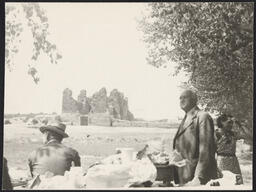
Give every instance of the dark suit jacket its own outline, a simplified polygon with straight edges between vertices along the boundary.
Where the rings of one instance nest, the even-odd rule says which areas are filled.
[[[64,175],[65,171],[69,171],[73,161],[75,166],[81,166],[80,159],[79,155],[77,151],[71,148],[67,147],[60,143],[54,140],[32,152],[29,157],[28,162],[29,160],[29,166],[31,174],[32,177],[38,174],[43,174],[47,172],[47,171],[51,172],[55,175]]]
[[[9,175],[7,163],[7,160],[4,156],[3,159],[3,166],[2,175],[3,173],[2,178],[2,189],[5,190],[13,190],[13,185],[12,187],[11,179]]]
[[[216,162],[215,157],[216,148],[214,138],[214,126],[213,121],[209,114],[203,111],[199,110],[199,107],[195,107],[188,113],[191,114],[187,116],[187,120],[183,119],[183,120],[174,138],[173,144],[173,148],[180,152],[183,158],[189,160],[189,163],[185,166],[180,168],[176,168],[175,177],[175,183],[185,184],[190,181],[196,176],[201,179],[201,184],[204,184],[210,180],[217,177],[217,166]]]

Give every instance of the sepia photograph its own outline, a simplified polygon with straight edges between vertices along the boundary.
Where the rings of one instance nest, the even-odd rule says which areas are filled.
[[[5,43],[3,128],[2,181],[1,190],[88,190],[92,189],[145,190],[253,190],[253,86],[254,2],[5,2]]]

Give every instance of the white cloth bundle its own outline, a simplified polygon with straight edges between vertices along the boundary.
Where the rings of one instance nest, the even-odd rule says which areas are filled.
[[[146,157],[141,159],[142,160],[137,160],[129,162],[123,162],[119,163],[120,162],[120,155],[113,155],[102,161],[103,163],[92,167],[89,169],[85,177],[86,188],[119,188],[128,187],[133,184],[142,183],[148,181],[154,181],[156,177],[157,172],[155,167],[150,160]],[[112,163],[114,162],[119,162],[117,163]]]
[[[29,188],[32,189],[76,189],[80,189],[85,187],[84,178],[81,171],[81,167],[72,167],[70,171],[66,171],[64,176],[59,175],[53,176],[52,176],[50,172],[48,172],[44,175],[37,176],[31,183]]]
[[[128,185],[133,184],[137,184],[142,183],[146,181],[155,181],[155,180],[157,176],[157,172],[156,168],[150,160],[149,158],[142,158],[141,160],[137,160],[131,167],[130,174],[132,176],[130,180],[128,181]]]

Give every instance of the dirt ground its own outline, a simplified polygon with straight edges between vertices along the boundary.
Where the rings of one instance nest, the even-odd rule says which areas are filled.
[[[117,147],[132,147],[136,150],[142,149],[145,145],[147,143],[152,140],[159,141],[163,138],[169,138],[167,141],[169,146],[172,146],[172,140],[177,129],[152,128],[134,127],[111,127],[89,126],[68,126],[67,131],[69,137],[62,142],[66,145],[72,147],[78,151],[81,157],[82,166],[85,172],[90,165],[103,158],[115,153]],[[11,175],[13,170],[19,170],[23,173],[27,168],[27,160],[28,154],[38,147],[42,145],[42,136],[39,130],[34,128],[28,128],[23,124],[18,124],[14,125],[6,125],[4,128],[4,155],[7,159]],[[239,159],[240,164],[245,184],[248,185],[252,185],[252,153],[243,151],[242,153],[237,154]],[[238,146],[238,147],[241,152],[241,146]]]

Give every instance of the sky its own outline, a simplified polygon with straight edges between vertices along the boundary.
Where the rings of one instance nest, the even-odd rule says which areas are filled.
[[[138,23],[136,19],[140,19],[145,8],[146,3],[40,3],[41,7],[46,11],[49,22],[49,39],[56,44],[59,51],[63,57],[58,64],[51,64],[49,58],[43,54],[39,56],[36,66],[39,72],[40,80],[37,85],[27,73],[28,68],[27,65],[31,63],[32,39],[30,32],[25,29],[22,38],[20,50],[13,60],[15,66],[12,71],[6,70],[5,77],[5,113],[34,113],[41,112],[50,113],[54,112],[61,113],[62,93],[65,88],[71,88],[75,100],[81,89],[86,89],[88,97],[103,87],[107,89],[108,94],[115,88],[122,92],[128,98],[129,110],[133,113],[136,118],[142,118],[150,120],[166,118],[171,119],[175,119],[184,115],[179,106],[179,95],[181,91],[178,87],[182,81],[186,80],[185,74],[174,76],[170,75],[174,70],[175,63],[170,62],[169,69],[158,69],[148,64],[146,60],[147,52],[146,46],[142,39],[143,33],[138,30]]]

